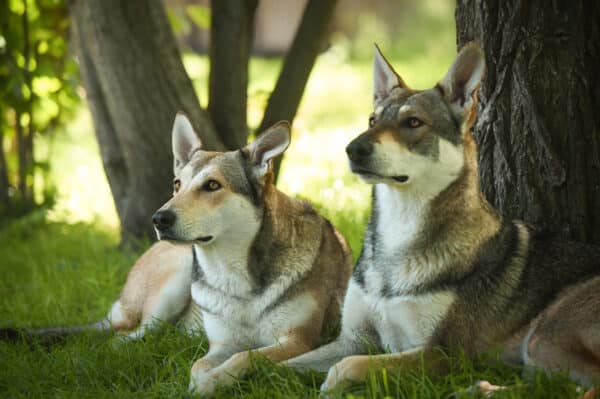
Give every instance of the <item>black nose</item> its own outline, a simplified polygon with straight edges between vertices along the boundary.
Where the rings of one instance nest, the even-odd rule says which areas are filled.
[[[349,144],[346,148],[346,152],[351,161],[359,161],[366,158],[372,154],[374,149],[373,145],[370,140],[364,137],[358,137]]]
[[[155,227],[160,231],[162,231],[172,227],[176,219],[175,213],[169,210],[159,210],[152,216],[152,221]]]

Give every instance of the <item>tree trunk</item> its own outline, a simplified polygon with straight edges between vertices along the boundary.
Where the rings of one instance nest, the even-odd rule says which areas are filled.
[[[4,121],[1,115],[0,117],[0,218],[4,220],[5,215],[9,214],[10,210],[9,186],[7,165],[6,162],[4,148],[4,136],[3,125]]]
[[[32,136],[33,134],[31,121],[26,130],[21,124],[20,121],[22,114],[17,112],[15,125],[17,145],[18,163],[18,189],[20,196],[17,209],[19,214],[25,213],[33,208],[33,147]]]
[[[206,148],[222,149],[223,145],[216,135],[208,117],[201,109],[190,81],[185,71],[161,2],[157,0],[105,0],[99,1],[73,0],[70,4],[70,13],[75,52],[79,59],[82,76],[88,95],[105,169],[121,222],[122,236],[125,242],[131,237],[153,236],[150,215],[170,197],[172,176],[171,129],[176,112],[182,110],[189,115]]]
[[[595,0],[571,2],[549,2],[542,0],[517,0],[495,1],[458,0],[456,14],[458,47],[472,40],[480,42],[486,55],[487,73],[480,91],[479,117],[475,129],[475,137],[479,145],[479,160],[482,189],[487,198],[507,217],[518,218],[558,233],[567,238],[600,243],[600,74],[600,3]]]
[[[262,132],[280,120],[285,120],[292,122],[295,116],[303,94],[305,86],[318,55],[324,49],[329,25],[331,21],[337,0],[309,0],[304,11],[303,16],[291,46],[286,56],[279,76],[274,89],[269,98],[263,118],[257,132]],[[277,158],[275,166],[276,176],[279,169],[281,158]]]
[[[257,5],[257,0],[211,0],[211,7],[210,76],[209,81],[209,98],[208,111],[216,130],[227,148],[231,150],[240,148],[246,144],[248,134],[247,121],[247,101],[248,63],[252,41],[254,13]]]
[[[21,196],[21,211],[25,213],[34,207],[34,188],[33,184],[34,178],[33,141],[34,128],[33,127],[33,108],[34,94],[32,84],[31,67],[32,53],[31,55],[29,19],[27,3],[23,2],[24,10],[22,17],[22,22],[23,40],[24,46],[23,51],[24,63],[23,67],[24,83],[28,90],[29,96],[26,100],[26,111],[22,114],[17,112],[16,125],[16,129],[18,145],[18,167],[19,181],[18,185]],[[28,115],[29,121],[26,127],[21,125],[21,115]]]

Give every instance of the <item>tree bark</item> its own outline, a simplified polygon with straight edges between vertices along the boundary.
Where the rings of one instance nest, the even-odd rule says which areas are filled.
[[[253,23],[257,0],[211,0],[211,32],[210,55],[209,98],[208,110],[211,119],[225,146],[230,150],[237,149],[246,144],[248,134],[247,121],[247,100],[248,64],[253,34]]]
[[[4,148],[4,142],[3,119],[0,115],[0,216],[3,220],[5,215],[9,214],[10,210],[9,185],[7,165],[6,162]]]
[[[474,130],[475,137],[479,145],[479,161],[482,190],[487,198],[507,217],[521,219],[569,238],[600,244],[600,74],[600,3],[594,0],[571,2],[549,2],[542,0],[513,0],[497,1],[458,0],[456,10],[457,36],[459,47],[472,40],[480,42],[486,55],[487,73],[479,93],[479,117]]]
[[[329,25],[338,0],[309,0],[304,11],[303,16],[291,46],[286,56],[279,76],[274,89],[269,98],[263,118],[257,132],[262,132],[280,120],[286,120],[292,122],[295,116],[311,71],[316,61],[318,54],[324,49]],[[276,177],[282,160],[278,158],[275,164]]]
[[[27,3],[23,2],[24,10],[22,17],[22,26],[24,47],[23,50],[24,63],[23,67],[24,85],[28,88],[29,96],[26,100],[26,109],[24,113],[17,113],[16,124],[16,129],[18,145],[18,170],[19,178],[18,185],[21,196],[21,212],[25,213],[34,207],[34,188],[33,183],[34,179],[33,138],[34,131],[33,124],[33,108],[34,94],[32,84],[31,67],[32,53],[31,55],[29,19]],[[21,116],[24,114],[29,117],[29,121],[26,127],[21,126]]]
[[[161,2],[157,0],[107,0],[99,1],[73,0],[70,4],[70,13],[75,52],[79,59],[84,84],[87,89],[97,137],[109,182],[121,223],[123,240],[127,242],[130,237],[153,236],[150,215],[170,197],[172,176],[171,129],[176,112],[182,110],[188,114],[207,149],[224,149],[223,144],[216,134],[209,119],[201,109],[191,83],[185,71]]]

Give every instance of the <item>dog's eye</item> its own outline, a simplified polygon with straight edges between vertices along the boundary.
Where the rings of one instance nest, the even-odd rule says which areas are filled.
[[[173,183],[173,188],[175,192],[178,192],[181,186],[181,181],[179,179],[175,179]]]
[[[405,126],[411,128],[416,128],[420,127],[424,125],[424,122],[421,120],[415,117],[410,117],[405,120]]]
[[[218,181],[211,179],[212,180],[208,180],[203,186],[203,190],[211,192],[219,190],[222,186]]]
[[[376,121],[375,115],[371,115],[369,118],[369,123],[368,121],[369,127],[373,127],[375,125]]]

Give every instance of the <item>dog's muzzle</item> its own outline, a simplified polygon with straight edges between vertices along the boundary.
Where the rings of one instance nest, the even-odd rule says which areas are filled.
[[[176,220],[176,214],[169,210],[158,210],[152,217],[152,221],[155,228],[161,233],[162,233],[171,228],[174,224]]]

